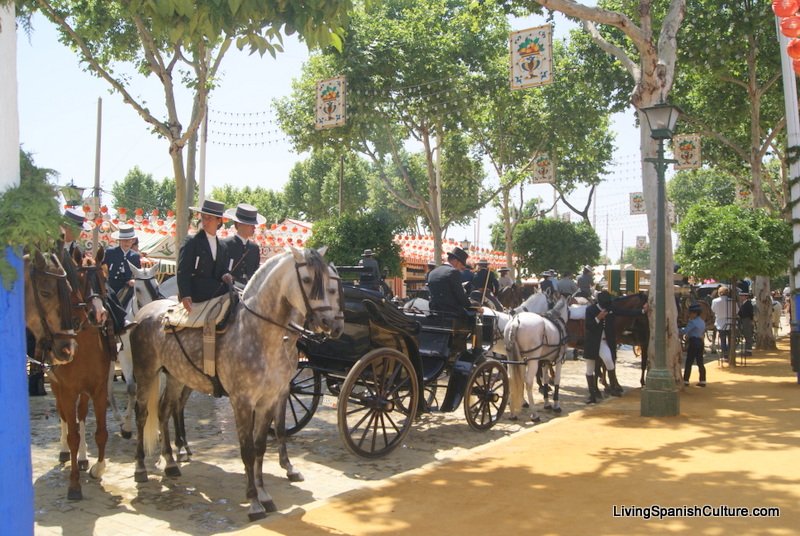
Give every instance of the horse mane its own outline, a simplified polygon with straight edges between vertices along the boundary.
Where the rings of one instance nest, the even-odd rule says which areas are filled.
[[[314,249],[305,249],[305,258],[309,269],[313,271],[314,275],[314,279],[309,297],[309,299],[314,300],[322,299],[324,296],[324,280],[323,275],[327,270],[327,264],[321,255]]]

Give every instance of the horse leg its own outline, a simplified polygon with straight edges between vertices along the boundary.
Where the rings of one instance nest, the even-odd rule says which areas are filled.
[[[246,497],[250,503],[248,517],[250,521],[255,521],[266,517],[266,511],[259,499],[255,479],[255,462],[256,452],[254,439],[255,421],[254,408],[243,400],[231,398],[231,403],[233,407],[240,447],[240,455],[245,467],[246,483]],[[262,424],[266,427],[266,423]]]
[[[95,412],[96,423],[95,440],[98,450],[97,461],[92,467],[89,473],[92,478],[100,479],[106,470],[105,451],[108,439],[107,416],[108,393],[106,389],[107,385],[102,381],[98,383],[92,401]],[[113,364],[108,364],[112,374],[114,369]]]
[[[175,413],[180,395],[175,393],[182,388],[173,377],[167,374],[166,377],[166,385],[161,395],[159,402],[159,417],[161,436],[161,454],[165,460],[165,464],[164,473],[170,477],[178,477],[182,475],[178,464],[173,456],[169,428],[170,416]]]
[[[136,384],[134,380],[133,365],[130,344],[129,334],[125,333],[122,337],[123,343],[123,350],[119,353],[118,358],[120,366],[126,385],[126,390],[128,402],[124,415],[121,422],[121,434],[123,438],[128,439],[132,438],[132,433],[133,425],[132,421],[136,399]]]
[[[70,472],[68,490],[67,496],[68,500],[82,500],[83,497],[80,483],[80,477],[78,465],[79,431],[76,408],[78,395],[73,393],[65,393],[62,388],[59,391],[63,398],[59,404],[62,421],[66,423],[67,433],[67,442],[70,454]]]
[[[113,417],[117,422],[121,422],[123,418],[121,413],[116,399],[114,393],[113,386],[115,375],[115,367],[110,365],[107,383],[107,387],[108,405],[111,408]]]
[[[78,398],[77,417],[79,437],[77,458],[79,471],[86,471],[89,466],[87,451],[88,448],[86,440],[86,420],[88,413],[88,405],[89,397],[85,393],[81,393]]]
[[[561,373],[563,359],[559,358],[555,365],[555,372],[553,380],[554,380],[553,407],[552,409],[554,413],[559,414],[562,412],[562,408],[560,406],[559,397],[559,393]]]
[[[180,462],[187,462],[191,460],[192,453],[189,447],[186,432],[184,413],[185,408],[192,391],[189,387],[184,386],[179,399],[173,409],[172,413],[173,423],[175,430],[175,442],[177,453],[177,460]]]
[[[525,382],[530,404],[531,416],[531,421],[535,423],[541,422],[541,419],[535,409],[533,394],[533,387],[537,382],[539,375],[539,360],[529,360],[526,366],[526,380]]]
[[[70,461],[70,452],[69,445],[67,440],[68,430],[67,422],[62,419],[64,418],[59,418],[61,431],[60,436],[60,442],[59,463],[63,464]]]
[[[263,461],[266,448],[266,444],[269,432],[273,424],[273,410],[271,409],[264,414],[257,412],[254,423],[254,451],[255,456],[254,465],[254,483],[255,483],[258,501],[267,513],[277,511],[277,508],[271,496],[264,486],[263,477]]]
[[[299,471],[295,470],[289,459],[286,444],[285,421],[285,414],[288,397],[284,397],[282,402],[278,406],[278,410],[275,417],[275,432],[278,445],[279,461],[281,467],[286,471],[286,475],[290,482],[299,482],[304,481],[304,476]]]
[[[144,483],[148,481],[148,476],[145,461],[145,454],[151,454],[156,451],[158,442],[158,409],[159,399],[158,378],[157,371],[146,376],[140,372],[137,376],[138,380],[135,409],[137,432],[137,444],[135,456],[135,469],[134,478],[137,483]]]

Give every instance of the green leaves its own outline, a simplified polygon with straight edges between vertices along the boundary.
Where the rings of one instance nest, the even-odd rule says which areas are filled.
[[[589,224],[582,222],[576,224],[552,218],[528,220],[518,226],[514,234],[514,249],[519,257],[518,266],[525,273],[531,275],[552,268],[560,272],[571,271],[575,274],[580,266],[597,264],[600,254],[600,238]]]

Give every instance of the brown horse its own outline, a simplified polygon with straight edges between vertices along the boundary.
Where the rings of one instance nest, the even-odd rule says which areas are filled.
[[[521,292],[518,286],[514,284],[510,286],[501,288],[498,292],[497,298],[506,310],[512,309],[518,307],[523,301]]]
[[[614,324],[616,344],[628,344],[640,347],[641,357],[641,384],[644,385],[648,359],[649,333],[649,323],[647,315],[637,314],[616,314]],[[643,292],[614,298],[611,309],[616,312],[632,312],[641,311],[647,302],[647,295]],[[582,349],[584,344],[585,330],[585,320],[570,318],[567,326],[569,346],[576,349]]]
[[[62,463],[69,459],[71,466],[67,498],[71,500],[83,499],[78,471],[88,469],[85,439],[85,423],[88,412],[88,402],[91,397],[96,417],[95,439],[98,449],[98,461],[90,470],[91,477],[99,479],[105,471],[105,449],[108,437],[106,418],[108,400],[107,381],[112,354],[106,330],[107,314],[103,303],[107,295],[106,275],[102,266],[104,251],[101,247],[94,258],[81,258],[78,251],[73,259],[66,255],[61,259],[72,289],[70,296],[72,307],[71,321],[77,332],[75,358],[67,363],[54,365],[49,373],[50,381],[62,427],[62,448],[59,459]]]

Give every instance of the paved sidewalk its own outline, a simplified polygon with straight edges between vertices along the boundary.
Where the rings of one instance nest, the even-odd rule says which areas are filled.
[[[670,418],[640,418],[640,389],[629,391],[625,396],[491,443],[485,448],[473,449],[458,459],[429,465],[409,473],[277,516],[234,533],[249,536],[271,534],[291,535],[454,534],[672,534],[689,530],[694,534],[797,534],[800,523],[800,412],[797,405],[800,386],[789,364],[788,338],[783,337],[776,352],[754,352],[746,367],[722,368],[714,358],[707,366],[709,385],[705,388],[696,387],[697,371],[693,371],[693,385],[680,392],[681,415]],[[739,508],[777,507],[780,517],[673,517],[645,520],[643,516],[621,517],[624,507],[648,507],[654,505],[665,508],[709,506],[724,514]]]

